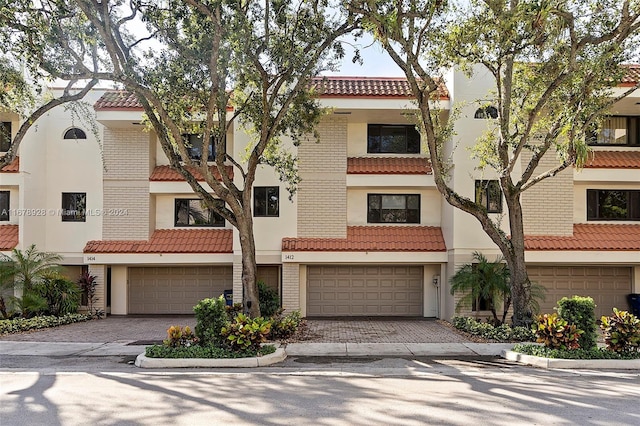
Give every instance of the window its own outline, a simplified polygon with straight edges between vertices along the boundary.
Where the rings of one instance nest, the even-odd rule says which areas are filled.
[[[420,194],[414,194],[408,195],[400,194],[368,194],[368,215],[367,219],[368,223],[420,223]]]
[[[491,300],[488,299],[482,296],[477,297],[479,298],[473,300],[472,303],[472,311],[487,311],[491,310],[491,304],[492,306]]]
[[[10,219],[9,213],[10,207],[10,191],[0,191],[0,221],[9,221]]]
[[[483,107],[476,110],[474,117],[476,119],[497,119],[498,117],[498,111],[496,107],[492,106],[486,106],[488,107]]]
[[[63,222],[86,222],[86,193],[62,193],[62,210],[61,214]]]
[[[279,217],[279,187],[275,187],[254,187],[254,217]]]
[[[11,146],[12,132],[11,122],[0,122],[0,152],[7,152]]]
[[[475,202],[485,207],[488,213],[502,213],[502,195],[498,180],[475,180]]]
[[[225,222],[223,217],[208,208],[203,200],[199,199],[175,199],[175,218],[174,225],[177,227],[219,227],[224,226]],[[221,200],[216,200],[219,207],[223,207],[225,203]]]
[[[599,190],[591,189],[587,191],[587,220],[640,220],[640,190]]]
[[[83,130],[74,127],[66,131],[63,138],[66,139],[87,139],[86,134]]]
[[[398,154],[413,153],[420,153],[420,136],[414,125],[394,125],[370,124],[368,127],[368,142],[367,153],[394,153]]]
[[[203,136],[198,134],[187,134],[183,136],[185,140],[187,150],[191,159],[196,160],[201,160],[202,156],[203,148]],[[207,161],[214,161],[215,157],[215,151],[214,140],[212,136],[209,141],[208,156]]]
[[[640,145],[640,117],[636,116],[631,117],[613,116],[605,119],[600,129],[591,133],[589,137],[591,144],[598,145],[632,145],[636,146]]]

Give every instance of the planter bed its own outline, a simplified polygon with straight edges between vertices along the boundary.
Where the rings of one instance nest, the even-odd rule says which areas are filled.
[[[508,360],[541,368],[576,369],[640,369],[640,359],[572,359],[548,358],[523,354],[518,352],[503,350],[501,356]]]
[[[135,363],[136,366],[142,368],[235,368],[258,367],[266,366],[281,362],[286,358],[286,353],[283,348],[278,347],[273,353],[258,357],[232,358],[152,358],[148,357],[143,353],[137,356]]]

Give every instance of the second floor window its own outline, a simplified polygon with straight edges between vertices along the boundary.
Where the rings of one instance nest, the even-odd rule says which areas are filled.
[[[502,195],[500,186],[498,180],[475,180],[475,202],[485,207],[488,213],[502,213]]]
[[[279,187],[275,186],[276,187],[254,187],[254,217],[279,217]]]
[[[62,209],[61,216],[63,222],[86,222],[86,193],[62,193]]]
[[[373,153],[416,154],[420,153],[420,136],[414,125],[396,125],[374,124],[368,124],[368,140],[367,153]]]
[[[596,145],[623,145],[640,146],[640,116],[631,116],[627,117],[621,116],[613,116],[605,119],[600,128],[590,136],[590,143]]]
[[[612,190],[590,189],[587,192],[587,220],[640,220],[640,190]]]
[[[198,134],[187,134],[183,136],[185,140],[187,150],[191,159],[196,160],[201,160],[203,153],[203,136]],[[214,140],[212,136],[209,141],[207,161],[214,161],[215,157],[215,149]]]
[[[0,191],[0,221],[10,221],[9,209],[10,211],[10,191]]]
[[[175,218],[174,225],[177,227],[221,227],[226,223],[223,217],[207,207],[204,201],[200,199],[175,199]],[[223,200],[216,200],[221,208],[224,204]]]
[[[367,219],[368,223],[420,223],[420,194],[368,194],[368,210]]]
[[[7,152],[11,145],[12,133],[11,122],[0,122],[0,152]]]

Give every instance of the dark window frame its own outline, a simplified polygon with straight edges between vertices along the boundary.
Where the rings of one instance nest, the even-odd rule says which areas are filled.
[[[202,156],[203,146],[203,134],[196,134],[190,133],[188,134],[183,134],[182,136],[184,140],[186,149],[188,153],[191,160],[195,160],[200,161]],[[215,161],[215,145],[213,136],[210,136],[209,145],[210,148],[208,154],[207,162],[211,162]]]
[[[421,141],[419,132],[417,130],[415,125],[407,124],[368,124],[367,129],[367,153],[374,154],[420,154],[421,150]],[[382,139],[385,135],[383,134],[385,130],[389,132],[394,129],[402,129],[404,132],[404,145],[403,149],[396,151],[384,149]],[[378,138],[377,142],[374,138]]]
[[[477,109],[474,115],[474,119],[497,119],[498,117],[498,110],[495,106],[489,105],[490,106],[482,107]]]
[[[63,222],[86,222],[87,196],[87,192],[62,192],[62,204],[61,217]],[[83,204],[85,205],[78,206],[78,204]]]
[[[640,190],[595,189],[587,189],[587,221],[640,221]],[[611,200],[615,196],[625,194],[624,206],[614,205],[607,206],[605,203],[607,199]],[[624,209],[625,213],[624,217],[620,216],[616,217],[611,215],[616,213],[616,209]]]
[[[371,193],[367,195],[367,223],[394,223],[421,224],[421,194],[405,194]],[[404,203],[405,207],[402,209],[384,208],[384,204],[383,197],[404,197]],[[412,199],[417,204],[417,208],[410,208],[409,205]],[[404,215],[401,213],[393,213],[392,211],[400,212],[404,211]],[[377,203],[377,209],[375,206]]]
[[[487,213],[503,213],[503,201],[502,192],[498,180],[475,180],[475,203],[484,207],[487,211]],[[499,197],[496,201],[492,196],[492,194],[496,195],[495,191],[497,189]],[[494,186],[494,191],[489,192],[489,186]],[[485,200],[483,200],[483,195],[486,194]],[[496,207],[493,207],[494,203]]]
[[[627,141],[626,143],[607,143],[599,142],[601,132],[605,130],[604,126],[600,128],[596,128],[588,134],[589,144],[591,146],[622,147],[640,147],[640,116],[627,116],[621,115],[617,116],[610,116],[605,119],[626,118],[626,127],[625,125]]]
[[[0,122],[0,152],[7,152],[11,146],[12,138],[12,123],[9,121]]]
[[[0,221],[10,221],[10,191],[6,190],[2,190],[4,191],[0,191]]]
[[[208,208],[202,199],[196,198],[176,198],[174,201],[174,227],[178,228],[189,227],[225,227],[225,219],[212,209]],[[191,219],[196,217],[196,215],[191,213],[192,209],[191,202],[199,202],[202,208],[208,212],[208,219],[204,222],[197,222],[191,223]],[[186,217],[187,223],[178,222],[183,219],[180,215],[181,209],[178,204],[185,204],[187,209]],[[224,204],[223,200],[217,200],[223,207]]]
[[[63,136],[63,139],[67,140],[71,140],[76,139],[76,140],[87,139],[86,133],[82,129],[75,127],[73,127],[66,130]]]
[[[279,200],[280,202],[279,186],[257,186],[253,188],[253,213],[254,217],[279,217]],[[275,196],[275,204],[269,200],[271,190],[271,196]]]

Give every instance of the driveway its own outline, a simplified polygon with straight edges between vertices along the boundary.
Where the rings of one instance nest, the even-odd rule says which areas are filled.
[[[307,321],[307,329],[304,334],[304,341],[316,343],[465,343],[472,342],[434,319],[418,319],[342,318],[340,319],[312,319]],[[136,342],[140,344],[148,344],[166,339],[166,331],[171,325],[189,326],[194,328],[196,322],[194,316],[110,316],[105,319],[67,325],[39,331],[4,336],[0,336],[0,340],[9,341],[99,343],[122,342]]]

